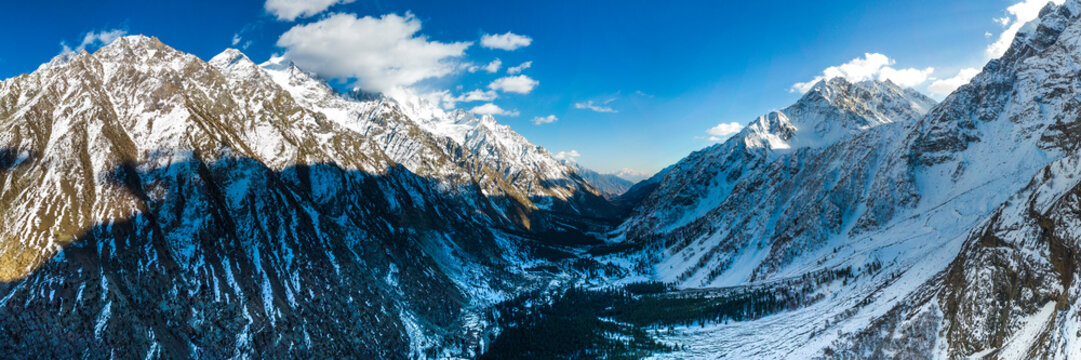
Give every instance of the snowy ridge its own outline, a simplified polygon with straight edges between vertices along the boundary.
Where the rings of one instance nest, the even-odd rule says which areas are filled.
[[[590,205],[576,203],[575,196],[598,197],[599,193],[570,169],[554,159],[547,150],[533,144],[507,126],[497,123],[491,115],[478,116],[462,110],[447,112],[406,90],[399,90],[390,97],[377,96],[370,100],[340,95],[320,80],[291,64],[283,64],[281,59],[272,59],[260,66],[274,81],[288,91],[299,101],[325,115],[331,120],[373,138],[394,161],[419,174],[448,180],[452,184],[471,181],[478,182],[488,196],[505,196],[521,200],[526,207],[549,209],[553,200],[570,204],[564,208],[574,213],[587,212]]]
[[[904,90],[891,83],[870,81],[856,84],[838,78],[819,83],[795,104],[781,111],[775,111],[758,118],[739,133],[723,143],[694,153],[664,172],[662,185],[646,199],[624,226],[630,238],[666,232],[697,220],[719,205],[745,177],[764,170],[779,156],[799,157],[818,151],[847,137],[851,137],[868,129],[898,121],[910,121],[925,113],[934,101],[910,90]]]
[[[763,148],[776,150],[823,147],[834,143],[846,137],[873,127],[897,121],[904,121],[919,117],[936,104],[933,100],[910,89],[903,89],[890,82],[868,81],[852,84],[841,78],[834,78],[817,84],[793,106],[761,116],[734,137],[741,139],[746,148]]]

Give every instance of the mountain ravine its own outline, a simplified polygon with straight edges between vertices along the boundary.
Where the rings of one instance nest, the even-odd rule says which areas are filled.
[[[359,358],[387,359],[1081,359],[1081,118],[1081,0],[1044,7],[1038,19],[1022,27],[1005,56],[989,61],[976,77],[940,102],[889,81],[850,82],[837,77],[819,82],[791,106],[764,114],[727,140],[693,153],[637,185],[560,160],[490,116],[442,108],[412,94],[341,93],[310,72],[277,58],[259,65],[234,48],[205,61],[146,36],[125,36],[96,51],[63,54],[33,71],[0,83],[0,358],[177,359]]]

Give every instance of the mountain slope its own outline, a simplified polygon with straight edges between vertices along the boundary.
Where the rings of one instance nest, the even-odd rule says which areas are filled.
[[[674,185],[662,184],[623,227],[626,239],[648,247],[640,253],[652,277],[686,287],[730,286],[716,291],[808,289],[802,303],[761,319],[672,329],[664,337],[687,347],[657,358],[786,358],[1078,358],[1077,272],[1079,251],[1076,196],[1078,97],[1081,81],[1076,75],[1081,44],[1081,3],[1067,0],[1063,5],[1044,8],[1039,19],[1023,27],[1007,54],[988,63],[980,74],[921,117],[871,127],[852,135],[791,141],[781,115],[756,124],[768,134],[736,139],[787,152],[725,152],[723,144],[691,155],[664,177]],[[712,194],[701,198],[681,196],[697,192]],[[673,218],[678,227],[664,227]]]
[[[981,161],[997,167],[1004,164],[1026,171],[1008,175],[1021,184],[966,235],[963,248],[945,270],[867,329],[835,344],[839,350],[878,353],[892,351],[898,344],[887,341],[866,341],[868,339],[914,332],[911,325],[898,319],[921,319],[941,330],[919,341],[940,341],[948,347],[928,348],[923,354],[946,357],[1051,358],[1068,359],[1080,356],[1077,332],[1081,327],[1077,310],[1079,287],[1074,279],[1080,270],[1077,259],[1081,246],[1077,238],[1077,188],[1078,155],[1076,122],[1079,117],[1076,94],[1081,87],[1074,71],[1081,48],[1081,3],[1069,0],[1062,5],[1044,7],[1039,19],[1025,26],[1003,58],[991,61],[973,81],[950,96],[935,116],[925,119],[925,126],[936,131],[912,143],[933,150],[919,158],[931,168]],[[1018,160],[1004,160],[986,152],[984,142],[1010,152]],[[986,176],[970,169],[979,167],[969,164],[958,178]],[[1016,161],[1028,166],[1012,165]]]
[[[820,239],[830,233],[842,230],[842,220],[858,207],[860,192],[876,173],[873,166],[886,156],[890,148],[878,144],[897,136],[906,122],[926,112],[932,101],[923,96],[889,83],[867,82],[851,84],[841,78],[818,84],[791,107],[762,116],[725,142],[694,153],[664,172],[658,186],[641,203],[623,227],[627,241],[657,246],[667,251],[672,262],[658,264],[664,271],[663,280],[685,282],[690,286],[733,284],[765,276],[775,266],[791,261],[790,252],[821,247]],[[741,250],[752,245],[759,250],[752,254]],[[821,208],[808,208],[798,204],[822,204]],[[845,162],[868,165],[857,167],[845,166]],[[722,277],[730,269],[734,273]]]
[[[0,229],[0,336],[4,353],[15,358],[107,356],[182,358],[323,357],[413,358],[476,353],[488,328],[478,310],[519,288],[548,283],[548,275],[525,272],[533,262],[532,248],[545,243],[529,229],[570,227],[567,223],[550,224],[552,216],[604,216],[589,211],[609,206],[593,189],[540,149],[488,118],[487,128],[470,130],[480,142],[462,144],[428,131],[390,99],[362,100],[340,96],[295,68],[259,67],[237,51],[228,51],[207,62],[143,36],[124,37],[95,52],[59,57],[35,72],[0,82],[0,217],[7,226]],[[534,155],[534,162],[516,162],[523,151]]]

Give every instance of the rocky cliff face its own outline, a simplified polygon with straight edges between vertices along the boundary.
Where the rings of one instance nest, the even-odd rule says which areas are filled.
[[[309,357],[411,358],[448,354],[469,354],[477,350],[485,324],[471,309],[495,301],[534,278],[521,269],[531,263],[530,245],[542,243],[532,230],[573,226],[566,223],[551,225],[553,217],[605,217],[611,206],[573,171],[492,118],[458,112],[422,119],[412,118],[400,102],[386,98],[362,99],[341,95],[297,68],[271,63],[258,66],[233,49],[207,62],[173,49],[150,37],[124,37],[92,54],[83,53],[57,58],[32,73],[0,82],[0,246],[0,335],[2,352],[15,358],[132,357],[190,358]],[[439,132],[448,123],[461,133]]]

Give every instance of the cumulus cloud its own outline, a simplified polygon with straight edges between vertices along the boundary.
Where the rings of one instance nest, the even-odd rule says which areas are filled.
[[[511,67],[507,69],[507,73],[512,75],[514,74],[518,74],[532,66],[532,61],[527,61],[517,66]]]
[[[729,123],[721,123],[711,128],[706,131],[709,136],[709,141],[721,141],[726,139],[732,135],[738,133],[743,127],[742,125],[736,122],[731,122]]]
[[[559,120],[558,119],[555,115],[549,115],[545,117],[535,117],[532,121],[535,125],[539,125],[553,123]]]
[[[945,95],[949,94],[958,88],[968,83],[973,78],[980,73],[980,69],[974,68],[966,68],[959,71],[959,72],[956,76],[946,79],[940,79],[933,82],[928,88],[929,91],[936,94]]]
[[[492,103],[487,103],[470,109],[470,112],[481,115],[495,115],[514,116],[518,116],[519,114],[518,110],[511,111],[507,111],[496,105]]]
[[[865,53],[864,58],[856,58],[844,64],[830,67],[824,70],[822,74],[807,82],[800,82],[793,85],[789,91],[804,93],[811,90],[819,81],[840,77],[852,82],[856,82],[875,79],[882,81],[889,80],[901,86],[910,87],[924,83],[935,70],[931,67],[920,69],[912,68],[900,69],[892,68],[896,61],[880,53]]]
[[[498,58],[483,67],[484,70],[490,73],[493,73],[498,72],[502,65],[502,61]]]
[[[606,113],[614,113],[618,112],[618,111],[606,105],[615,99],[611,99],[601,103],[596,103],[592,100],[584,102],[579,102],[574,104],[575,109],[585,109],[590,110],[595,112]]]
[[[565,160],[574,161],[582,155],[574,149],[569,151],[561,151],[554,155],[553,158],[560,160]]]
[[[988,57],[995,58],[1002,56],[1008,49],[1012,43],[1015,36],[1024,24],[1037,18],[1040,10],[1049,3],[1054,3],[1060,5],[1066,0],[1025,0],[1009,6],[1006,10],[1007,15],[1003,17],[994,19],[994,21],[1004,27],[1003,31],[999,34],[998,39],[986,48],[986,54]]]
[[[422,23],[410,12],[404,16],[389,14],[376,18],[368,16],[359,18],[352,14],[334,14],[316,22],[295,26],[283,34],[277,41],[277,45],[285,50],[283,56],[306,70],[315,72],[324,77],[345,80],[355,79],[355,86],[365,90],[384,92],[400,87],[406,87],[423,80],[445,76],[460,69],[456,61],[472,43],[468,42],[443,43],[429,40],[423,35],[418,34]]]
[[[460,101],[467,101],[465,102],[476,101],[490,101],[496,99],[498,96],[496,92],[491,90],[485,91],[478,89],[468,92],[461,96],[465,98]]]
[[[449,91],[445,91],[439,92],[437,98],[445,109],[452,109],[456,107],[457,103],[462,102],[492,101],[499,97],[495,91],[490,90],[484,91],[486,90],[475,89],[475,90],[464,93],[454,97]]]
[[[509,76],[497,79],[488,85],[489,89],[505,92],[509,92],[523,94],[529,94],[539,83],[539,82],[525,75],[519,75],[515,76]]]
[[[502,66],[502,61],[498,58],[485,65],[481,66],[471,63],[464,63],[462,67],[464,67],[468,72],[473,73],[483,70],[489,73],[494,73],[499,71]]]
[[[484,34],[481,39],[481,46],[488,48],[512,51],[522,47],[526,47],[530,45],[532,41],[531,37],[506,32],[508,33],[495,35],[491,34]]]
[[[84,35],[83,40],[74,49],[64,42],[61,42],[62,49],[61,53],[65,53],[80,52],[94,46],[104,46],[127,34],[126,30],[116,29],[111,30],[105,30],[98,32],[90,32]]]
[[[904,87],[912,87],[923,83],[929,79],[931,74],[934,72],[934,68],[930,67],[923,69],[910,68],[897,70],[891,67],[883,67],[879,74],[879,80],[889,80],[895,84]]]
[[[351,3],[356,0],[267,0],[264,7],[267,12],[276,16],[278,20],[289,21],[293,21],[298,18],[308,17],[313,16],[322,12],[334,5]]]

